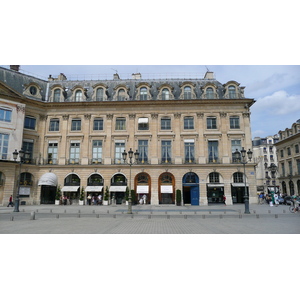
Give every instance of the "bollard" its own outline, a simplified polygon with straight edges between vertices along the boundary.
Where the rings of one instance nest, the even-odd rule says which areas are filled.
[[[38,212],[38,209],[36,209],[36,212]]]
[[[66,209],[65,208],[64,213],[66,213]]]
[[[165,214],[167,214],[167,211],[165,211]]]
[[[123,210],[122,213],[123,214],[124,214]]]
[[[278,214],[275,214],[275,218],[278,218]]]
[[[167,219],[170,219],[170,215],[167,215]]]
[[[52,209],[50,209],[50,213],[52,213]]]
[[[180,214],[182,214],[182,211],[180,211]]]
[[[25,212],[25,210],[24,208],[22,212]]]
[[[152,210],[150,213],[151,214],[153,214]]]
[[[197,214],[196,210],[194,213],[195,214]]]
[[[151,215],[148,215],[148,219],[151,219]]]
[[[221,219],[224,217],[220,214],[219,217]]]
[[[271,212],[269,209],[268,211],[269,215]]]
[[[240,220],[242,217],[242,215],[240,213],[239,216]]]
[[[35,220],[35,212],[33,211],[32,210],[30,220]]]
[[[114,213],[113,218],[116,218],[116,214],[115,215]]]
[[[93,213],[95,213],[95,210],[93,210]]]
[[[187,215],[184,215],[184,219],[187,219]]]
[[[285,209],[284,211],[283,209],[283,213],[286,213]]]
[[[226,214],[226,211],[224,211],[224,214]]]
[[[80,214],[80,210],[78,210],[79,215]]]
[[[239,208],[238,212],[239,210],[239,214],[241,214],[241,210]]]
[[[57,220],[59,218],[59,214],[57,214],[56,216]]]
[[[98,215],[97,213],[96,218],[99,218],[99,214]]]
[[[253,213],[256,214],[256,210],[253,210]]]
[[[211,211],[209,211],[209,214],[211,214]]]
[[[131,216],[132,220],[134,217],[134,215],[132,213]]]
[[[14,216],[10,216],[10,220],[13,221],[14,220]]]
[[[80,218],[80,212],[78,215],[78,218]]]
[[[257,220],[259,217],[259,215],[257,213],[256,216]]]
[[[109,210],[107,210],[107,214],[109,214]]]
[[[202,215],[202,218],[205,219],[205,215]]]

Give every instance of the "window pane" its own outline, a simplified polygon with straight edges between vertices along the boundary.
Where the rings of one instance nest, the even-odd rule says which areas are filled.
[[[138,143],[139,160],[139,162],[144,163],[148,162],[148,140],[139,140]]]
[[[207,120],[207,129],[217,129],[216,123],[216,119],[215,117],[211,118],[213,117],[208,117]]]
[[[101,118],[102,119],[98,118],[100,119],[94,119],[94,125],[93,130],[103,130],[103,119]]]
[[[116,121],[116,130],[126,130],[126,119],[124,118],[117,118]]]
[[[12,112],[11,110],[3,109],[1,107],[0,112],[0,121],[11,122],[11,118]]]
[[[0,159],[7,159],[8,150],[8,146],[9,136],[8,134],[4,134],[0,133]]]
[[[71,131],[77,131],[81,130],[81,120],[72,120]]]
[[[185,117],[184,120],[184,129],[194,129],[194,118],[192,117]]]
[[[59,120],[57,119],[51,119],[50,122],[49,127],[49,131],[59,131]]]
[[[30,129],[34,130],[36,126],[36,119],[32,117],[25,117],[24,128],[29,129]]]
[[[162,118],[161,121],[161,130],[170,130],[171,128],[171,119],[169,118]]]

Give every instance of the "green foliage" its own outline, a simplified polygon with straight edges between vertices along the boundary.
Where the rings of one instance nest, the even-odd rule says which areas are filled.
[[[80,200],[84,200],[84,187],[82,187],[81,190],[80,196]]]
[[[128,187],[126,187],[125,198],[126,201],[128,201],[129,197],[129,191]]]
[[[59,185],[56,190],[56,200],[60,200],[62,195],[62,191],[61,190],[60,185]]]
[[[181,205],[181,190],[177,189],[176,192],[176,203],[178,206]]]
[[[109,190],[107,185],[105,189],[104,200],[107,201],[109,200]]]

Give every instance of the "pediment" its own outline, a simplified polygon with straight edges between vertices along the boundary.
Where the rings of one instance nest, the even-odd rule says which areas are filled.
[[[24,98],[23,95],[20,94],[5,84],[6,83],[0,82],[0,96],[3,96],[15,98]]]

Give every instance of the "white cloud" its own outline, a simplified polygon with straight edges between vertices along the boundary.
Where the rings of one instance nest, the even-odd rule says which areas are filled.
[[[285,115],[296,112],[300,112],[300,95],[289,95],[286,91],[282,90],[275,92],[271,95],[266,96],[258,99],[256,103],[253,105],[252,112],[255,113],[263,111],[267,112],[269,116],[270,115],[280,116]]]

